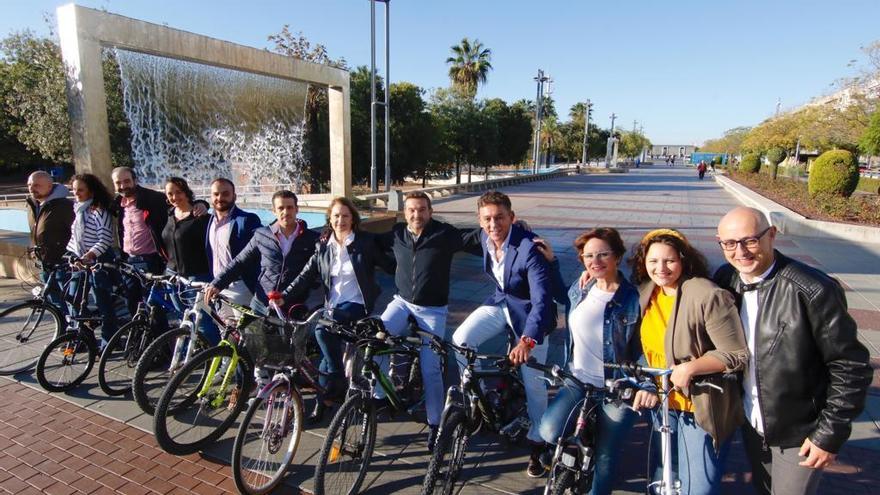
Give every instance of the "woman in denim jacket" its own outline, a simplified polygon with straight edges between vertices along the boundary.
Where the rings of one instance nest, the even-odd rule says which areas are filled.
[[[617,378],[619,372],[604,369],[603,364],[638,360],[641,356],[641,344],[638,334],[638,323],[640,315],[638,290],[617,269],[626,250],[618,232],[611,228],[597,228],[579,235],[574,244],[589,280],[582,289],[580,276],[566,292],[558,268],[558,260],[552,259],[557,276],[554,298],[566,306],[568,334],[567,338],[566,363],[573,374],[583,382],[602,387],[606,378]],[[591,494],[610,494],[614,477],[616,446],[622,441],[634,422],[634,414],[629,409],[611,404],[603,404],[598,411],[598,418],[595,473]],[[578,403],[585,397],[579,388],[563,387],[549,405],[541,420],[540,433],[543,439],[550,444],[555,444],[560,436],[571,433]],[[634,408],[650,408],[656,405],[657,398],[650,390],[642,390],[636,393]],[[544,243],[544,255],[553,258],[552,249]]]

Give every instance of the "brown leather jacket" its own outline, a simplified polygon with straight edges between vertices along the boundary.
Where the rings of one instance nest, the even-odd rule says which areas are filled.
[[[46,263],[57,264],[61,262],[71,235],[71,227],[74,219],[73,202],[66,196],[70,193],[66,186],[59,184],[54,184],[52,191],[46,200],[39,204],[29,195],[26,199],[28,210],[28,220],[30,228],[32,245],[42,248],[42,261]]]
[[[712,355],[724,364],[726,374],[742,371],[748,363],[748,349],[739,315],[732,295],[705,278],[693,278],[680,283],[674,308],[665,334],[665,350],[667,358],[667,367],[696,359],[704,355]],[[712,436],[716,450],[744,422],[744,415],[740,387],[736,380],[718,380],[714,382],[724,389],[724,394],[708,387],[694,387],[683,392],[693,401],[696,424]],[[643,316],[656,285],[650,280],[640,286],[640,305]]]

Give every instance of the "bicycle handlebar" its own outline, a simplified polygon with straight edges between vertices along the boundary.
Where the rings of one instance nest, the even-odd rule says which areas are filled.
[[[642,366],[631,362],[623,363],[604,363],[604,368],[621,370],[626,374],[634,375],[637,378],[641,379],[647,376],[658,377],[671,374],[673,370],[666,368],[658,368]],[[691,385],[699,387],[707,387],[712,388],[722,393],[724,391],[722,387],[711,382],[714,380],[720,380],[725,381],[738,379],[736,373],[727,373],[719,372],[705,375],[700,375],[696,377],[691,381]]]

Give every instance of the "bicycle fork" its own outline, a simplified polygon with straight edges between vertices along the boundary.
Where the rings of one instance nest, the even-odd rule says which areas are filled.
[[[654,482],[649,485],[654,487],[656,491],[659,495],[680,495],[680,480],[673,479],[672,468],[672,448],[671,444],[672,428],[669,422],[669,375],[664,373],[661,377],[661,384],[662,390],[667,391],[661,406],[662,416],[661,424],[658,429],[661,434],[662,477],[660,481]]]
[[[232,355],[224,375],[217,394],[211,400],[210,405],[215,408],[219,408],[222,405],[226,395],[226,391],[231,381],[237,367],[239,356],[235,347],[225,342],[221,342],[221,346],[229,346],[232,350]],[[222,364],[223,356],[213,358],[208,370],[205,381],[201,389],[197,394],[198,399],[204,398],[208,393],[211,388],[212,379]]]

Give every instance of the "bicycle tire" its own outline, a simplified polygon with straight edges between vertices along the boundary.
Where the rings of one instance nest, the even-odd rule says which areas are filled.
[[[39,383],[44,389],[50,392],[63,392],[71,390],[81,384],[91,371],[97,351],[94,342],[87,338],[83,338],[79,332],[68,332],[53,340],[43,351],[37,363],[36,370],[36,376]]]
[[[268,493],[281,482],[296,453],[302,432],[303,416],[302,398],[295,386],[279,382],[267,395],[267,399],[256,398],[251,403],[239,427],[233,447],[231,463],[234,481],[240,493],[251,495],[262,495]],[[285,403],[289,403],[289,413],[287,418],[283,417]],[[281,454],[277,460],[269,460],[268,455]],[[256,455],[251,455],[250,450],[255,447]],[[271,412],[269,423],[267,428],[267,415]],[[290,392],[289,400],[287,396],[288,388]],[[272,409],[268,410],[270,404]]]
[[[448,415],[441,428],[440,434],[428,465],[428,469],[421,492],[422,495],[432,495],[436,494],[451,495],[455,490],[457,479],[463,465],[464,456],[469,435],[469,428],[467,424],[467,418],[463,411],[457,410]]]
[[[560,469],[557,476],[548,477],[548,481],[549,489],[551,495],[560,495],[573,494],[577,493],[575,487],[574,473],[567,469]]]
[[[46,346],[60,335],[65,323],[64,315],[52,304],[38,300],[31,300],[9,307],[0,312],[0,375],[7,376],[25,372],[33,369]]]
[[[135,320],[124,325],[111,337],[100,357],[98,364],[98,379],[99,385],[103,392],[109,396],[122,396],[130,391],[135,368],[146,346],[146,339],[150,336],[151,328],[145,321]]]
[[[193,357],[169,382],[158,401],[154,418],[154,434],[157,442],[162,449],[173,455],[187,455],[198,451],[220,438],[231,426],[246,404],[251,382],[244,359],[240,356],[227,390],[222,392],[217,387],[221,384],[225,370],[233,354],[232,348],[228,346],[217,346],[206,350]],[[211,361],[216,358],[221,359],[221,367],[213,376],[212,382],[203,397],[197,396],[208,374]],[[218,405],[211,404],[215,399],[222,396]]]
[[[336,495],[346,494],[351,495],[357,494],[365,478],[375,444],[376,432],[376,414],[372,402],[358,393],[349,397],[340,408],[329,425],[316,468],[314,481],[315,495],[331,494]],[[342,484],[350,486],[347,490],[337,488],[335,483],[329,483],[332,487],[329,491],[325,489],[327,474],[343,475],[342,467],[344,463],[337,461],[342,454],[352,454],[352,461],[357,469],[357,473],[352,482]],[[351,427],[358,429],[360,439],[352,451],[347,452],[342,446],[347,445],[346,439]],[[329,466],[339,466],[334,473],[328,473]],[[361,423],[361,428],[357,428],[357,423]]]
[[[144,351],[135,368],[134,375],[131,382],[132,395],[136,403],[143,412],[151,416],[155,415],[155,409],[162,392],[170,380],[187,362],[181,359],[177,367],[172,371],[167,364],[163,366],[165,360],[169,360],[176,340],[181,337],[187,338],[191,332],[188,327],[180,327],[163,334],[152,341]],[[196,347],[191,357],[211,346],[201,333],[197,333]],[[183,353],[187,351],[188,341],[184,346]]]

